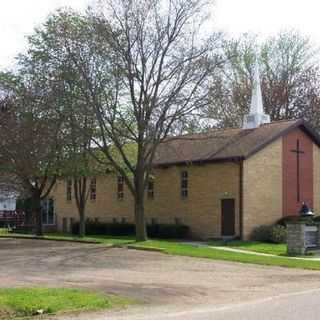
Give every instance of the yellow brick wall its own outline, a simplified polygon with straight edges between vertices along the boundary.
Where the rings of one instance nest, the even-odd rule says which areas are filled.
[[[320,148],[315,144],[313,144],[313,168],[314,166],[313,175],[313,195],[314,193],[313,208],[315,214],[320,215]]]
[[[183,223],[190,226],[194,237],[206,238],[211,237],[220,237],[221,233],[221,199],[226,198],[234,198],[236,206],[236,228],[237,236],[239,233],[239,165],[235,163],[225,163],[209,164],[200,166],[194,165],[187,168],[189,176],[189,195],[187,199],[182,199],[180,195],[180,172],[186,169],[186,167],[175,166],[164,169],[157,169],[154,173],[155,178],[154,187],[154,200],[146,199],[145,206],[147,221],[150,222],[152,218],[156,218],[159,223],[174,223],[175,218],[179,218]],[[88,200],[87,211],[87,217],[94,219],[97,218],[102,221],[112,221],[113,218],[121,219],[123,217],[129,221],[133,221],[133,200],[126,186],[124,200],[120,201],[117,198],[117,180],[115,175],[110,174],[106,176],[97,178],[97,201],[92,201]],[[53,197],[55,200],[55,207],[57,218],[58,228],[62,230],[62,218],[66,217],[78,220],[74,199],[69,203],[66,199],[66,185],[65,181],[59,181],[53,191]]]
[[[236,230],[239,235],[239,216],[238,212],[239,196],[239,165],[234,163],[222,163],[220,164],[210,164],[202,166],[193,166],[188,168],[189,178],[189,195],[187,199],[181,199],[180,194],[180,172],[186,168],[180,167],[172,167],[167,169],[157,170],[156,175],[157,179],[155,185],[155,196],[154,200],[148,200],[146,207],[147,215],[156,217],[162,222],[172,223],[175,217],[180,218],[182,222],[190,226],[195,237],[200,237],[204,238],[213,237],[220,237],[221,233],[221,199],[226,198],[234,198],[236,206]]]
[[[282,217],[282,138],[280,138],[246,160],[244,161],[243,170],[243,235],[245,239],[249,238],[252,231],[256,226],[271,224]]]
[[[86,212],[87,218],[94,219],[99,219],[99,221],[111,222],[113,218],[119,219],[124,218],[128,221],[133,221],[133,213],[131,209],[133,206],[133,202],[128,190],[125,187],[125,197],[123,201],[119,201],[117,198],[117,176],[110,174],[109,175],[98,177],[96,179],[96,200],[90,200],[90,196],[87,201]],[[53,198],[55,202],[55,210],[57,221],[58,230],[62,230],[62,219],[67,218],[69,224],[72,217],[77,222],[79,219],[75,201],[72,189],[72,201],[66,201],[66,180],[59,180],[52,193]]]

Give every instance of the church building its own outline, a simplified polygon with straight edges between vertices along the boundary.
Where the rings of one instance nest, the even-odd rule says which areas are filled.
[[[154,179],[150,182],[146,193],[145,210],[148,223],[181,223],[189,226],[194,238],[238,238],[249,239],[252,232],[257,226],[273,224],[283,216],[297,215],[303,201],[316,213],[320,213],[320,137],[304,120],[278,121],[270,122],[270,117],[264,113],[261,92],[258,67],[256,63],[250,113],[245,117],[243,128],[212,130],[206,133],[177,136],[169,138],[159,146],[154,163]],[[121,177],[112,173],[92,178],[86,216],[92,220],[110,222],[133,222],[133,200]],[[70,182],[61,180],[56,185],[52,193],[55,210],[55,218],[52,222],[59,230],[68,231],[73,222],[79,220]]]

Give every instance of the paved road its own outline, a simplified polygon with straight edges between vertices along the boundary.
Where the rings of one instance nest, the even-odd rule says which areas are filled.
[[[154,252],[109,248],[100,245],[54,242],[34,240],[16,240],[0,239],[0,287],[29,286],[46,286],[81,287],[135,298],[144,302],[144,306],[131,307],[127,310],[115,310],[110,312],[79,315],[60,319],[92,320],[113,319],[134,320],[138,319],[151,320],[170,319],[174,320],[191,319],[247,319],[277,319],[275,314],[281,314],[281,319],[288,315],[295,316],[296,310],[303,310],[303,315],[308,315],[308,319],[315,319],[312,314],[317,314],[320,320],[320,310],[318,304],[320,300],[320,272],[305,270],[271,267],[168,255]],[[304,290],[305,294],[296,294]]]
[[[173,313],[166,316],[147,317],[144,319],[157,320],[162,320],[166,319],[175,320],[253,320],[300,320],[304,319],[313,320],[320,320],[320,289],[315,291],[313,290],[300,293],[296,293],[268,298],[265,299],[243,304],[227,306],[219,308],[204,308],[191,311]],[[127,319],[132,320],[129,316]]]
[[[219,307],[213,307],[209,305],[191,309],[186,307],[184,311],[181,306],[175,309],[162,307],[143,308],[136,310],[119,311],[115,313],[98,313],[90,315],[90,320],[300,320],[304,319],[313,320],[320,320],[320,289],[315,289],[287,294],[277,295],[271,297],[245,303],[231,304]],[[59,320],[70,320],[89,319],[89,315],[60,317]]]
[[[151,320],[161,320],[165,319],[176,320],[227,320],[295,320],[309,319],[308,320],[320,320],[320,289],[314,290],[273,297],[248,303],[238,305],[234,305],[213,309],[207,308],[199,309],[188,312],[173,313],[165,317],[160,316],[156,317],[147,318]]]

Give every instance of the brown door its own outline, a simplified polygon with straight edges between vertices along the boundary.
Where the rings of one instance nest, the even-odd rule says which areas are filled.
[[[222,214],[221,218],[222,228],[222,236],[234,236],[235,234],[235,200],[233,199],[222,199],[221,202]]]

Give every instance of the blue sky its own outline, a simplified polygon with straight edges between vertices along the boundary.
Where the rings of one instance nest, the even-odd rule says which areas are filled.
[[[315,43],[320,44],[320,21],[319,17],[320,9],[320,0],[315,0],[214,0],[215,4],[213,8],[212,25],[235,35],[250,31],[258,33],[263,37],[273,34],[282,29],[294,28],[311,37]],[[32,0],[28,1],[24,0],[2,0],[0,3],[0,38],[2,43],[0,53],[0,68],[9,67],[14,62],[13,57],[26,47],[26,42],[25,37],[32,32],[33,28],[42,23],[50,12],[60,7],[67,6],[79,10],[84,10],[91,0]]]

